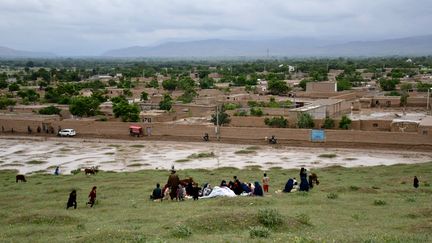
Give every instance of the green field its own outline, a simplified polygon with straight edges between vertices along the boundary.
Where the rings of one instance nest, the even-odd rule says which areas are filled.
[[[263,198],[244,197],[211,199],[179,202],[165,201],[161,203],[149,201],[148,197],[157,181],[164,185],[169,172],[152,170],[129,173],[102,172],[93,177],[82,174],[60,176],[36,174],[27,177],[27,183],[15,183],[15,171],[0,171],[0,242],[175,242],[179,241],[208,242],[418,242],[432,242],[432,202],[430,181],[432,162],[424,164],[384,166],[352,168],[332,167],[313,170],[319,175],[321,184],[308,193],[279,194],[274,191],[282,188],[289,177],[298,177],[298,171],[275,169],[267,171],[271,179],[270,193]],[[202,169],[178,171],[180,178],[191,176],[200,183],[208,182],[216,186],[223,179],[229,180],[235,174],[243,181],[254,181],[262,177],[262,172],[256,166],[249,169],[222,168],[211,171]],[[64,209],[69,194],[72,189],[78,189],[78,210]],[[88,193],[93,185],[98,186],[98,199],[94,208],[85,207]],[[415,190],[412,185],[413,175],[419,176],[421,184],[419,189]],[[271,215],[262,215],[265,211]]]

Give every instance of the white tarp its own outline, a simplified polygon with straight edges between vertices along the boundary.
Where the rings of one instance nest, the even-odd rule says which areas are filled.
[[[212,191],[208,196],[204,196],[200,198],[206,199],[204,198],[224,197],[235,197],[236,195],[232,190],[227,187],[221,187],[215,186]]]

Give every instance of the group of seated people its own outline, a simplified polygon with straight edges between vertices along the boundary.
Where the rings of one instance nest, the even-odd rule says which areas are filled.
[[[241,182],[235,175],[232,181],[226,182],[226,180],[222,180],[220,186],[214,188],[222,188],[231,190],[235,195],[250,196],[264,196],[263,188],[257,180],[254,184]],[[209,197],[214,189],[209,183],[205,183],[202,188],[196,183],[191,181],[184,186],[180,183],[177,188],[175,200],[179,201],[183,201],[187,197],[197,200],[201,197]],[[154,200],[158,200],[169,199],[170,189],[166,184],[162,189],[158,182],[156,186],[150,196],[150,199]]]
[[[237,177],[238,176],[233,176],[233,181],[229,181],[228,185],[225,180],[222,180],[220,187],[227,187],[233,191],[236,195],[242,195],[259,196],[263,196],[264,194],[263,189],[259,182],[255,180],[254,184],[241,182]]]
[[[188,183],[185,187],[181,184],[179,184],[176,191],[176,195],[175,199],[178,201],[183,201],[186,197],[190,197],[194,199],[194,200],[198,200],[199,197],[205,196],[211,193],[212,189],[210,184],[205,184],[203,188],[199,187],[197,183],[191,182],[193,183]],[[153,191],[151,196],[150,194],[150,199],[155,200],[169,199],[170,190],[170,188],[166,185],[162,188],[161,188],[159,183],[157,183],[156,187]]]
[[[289,178],[284,188],[283,192],[288,192],[286,193],[297,191],[308,191],[314,187],[314,184],[318,186],[320,182],[319,182],[317,174],[313,173],[311,173],[308,177],[307,172],[306,168],[301,168],[300,173],[300,184],[298,184],[296,178]]]
[[[227,184],[227,180],[222,180],[219,186],[212,187],[210,184],[206,183],[202,188],[190,178],[180,181],[176,175],[173,175],[177,183],[169,185],[169,181],[161,190],[159,182],[150,197],[153,200],[159,200],[171,198],[173,200],[182,201],[187,197],[197,200],[200,198],[208,198],[220,196],[264,196],[264,192],[263,188],[257,180],[253,183],[246,183],[242,182],[235,176]],[[283,190],[286,193],[297,191],[308,191],[315,185],[319,185],[318,176],[314,173],[312,173],[308,176],[306,168],[301,168],[300,173],[300,183],[297,182],[296,178],[289,178]],[[269,179],[265,173],[264,175],[263,181],[264,185],[264,189],[268,192],[268,185]]]

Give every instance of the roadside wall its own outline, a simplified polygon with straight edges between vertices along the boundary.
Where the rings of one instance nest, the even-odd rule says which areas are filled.
[[[109,122],[66,120],[60,121],[53,120],[49,121],[45,121],[57,131],[58,127],[65,128],[74,128],[78,134],[90,136],[94,135],[108,137],[123,137],[128,135],[128,125],[135,124],[143,126],[146,133],[148,132],[147,126],[150,128],[152,136],[159,136],[188,137],[195,139],[200,139],[204,133],[208,133],[211,137],[215,137],[215,130],[214,126],[200,125],[189,125],[169,124],[155,123],[151,124],[137,123]],[[392,145],[398,144],[409,145],[432,145],[432,134],[424,134],[405,132],[360,131],[350,130],[326,130],[327,137],[326,142],[332,142],[362,144],[362,143]],[[308,142],[310,130],[306,129],[275,128],[255,127],[221,127],[221,138],[232,139],[257,140],[264,140],[264,138],[274,135],[281,141],[291,141]],[[9,134],[12,127],[16,133],[27,133],[27,126],[31,126],[35,133],[37,126],[42,126],[42,121],[28,120],[23,120],[0,118],[0,124]]]

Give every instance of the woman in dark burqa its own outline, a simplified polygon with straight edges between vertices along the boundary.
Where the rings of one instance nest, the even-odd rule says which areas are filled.
[[[254,196],[262,196],[264,195],[263,190],[261,186],[258,181],[255,181],[254,185],[255,187],[253,193]]]
[[[294,184],[294,180],[290,178],[287,182],[283,191],[284,192],[288,193],[291,192],[292,188],[293,190]]]
[[[417,177],[418,176],[414,176],[413,184],[414,188],[418,188],[419,186],[419,181]]]
[[[306,169],[302,167],[300,171],[300,178],[301,182],[300,183],[300,187],[299,191],[309,191],[309,184],[308,180],[307,173]]]
[[[186,194],[190,196],[192,196],[194,188],[193,190],[193,182],[191,181],[187,184],[186,189]]]
[[[67,208],[65,209],[68,209],[70,207],[74,207],[75,210],[77,207],[76,197],[77,198],[76,190],[74,190],[70,193],[67,204]]]

